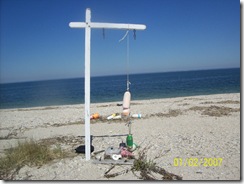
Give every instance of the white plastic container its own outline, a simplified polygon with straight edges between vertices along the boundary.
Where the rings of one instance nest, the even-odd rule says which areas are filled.
[[[121,115],[116,115],[118,116],[115,116],[111,119],[121,119]]]
[[[133,114],[132,117],[135,118],[141,118],[141,114]]]
[[[116,114],[113,114],[109,116],[108,115],[107,120],[113,119],[114,116],[115,118]]]

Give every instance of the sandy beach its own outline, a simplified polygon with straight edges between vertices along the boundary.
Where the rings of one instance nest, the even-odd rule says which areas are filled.
[[[240,93],[233,93],[229,94],[223,94],[199,96],[134,101],[132,95],[131,110],[131,114],[143,114],[141,119],[132,118],[132,131],[134,142],[142,148],[149,146],[147,153],[147,158],[152,159],[156,162],[158,166],[170,172],[182,177],[183,180],[240,180]],[[12,109],[4,109],[0,110],[0,150],[1,156],[4,156],[4,150],[14,147],[20,142],[32,139],[36,141],[46,141],[50,146],[59,144],[61,148],[70,152],[72,157],[54,161],[40,167],[35,167],[25,166],[12,176],[14,180],[139,180],[139,178],[130,171],[112,178],[105,178],[104,173],[112,166],[104,164],[95,164],[92,162],[95,158],[90,161],[85,161],[85,154],[76,154],[74,150],[77,146],[84,144],[84,104],[80,105],[73,105]],[[121,102],[114,102],[91,104],[91,113],[99,113],[102,119],[96,120],[91,120],[91,135],[93,135],[92,143],[96,151],[103,150],[110,146],[118,147],[119,143],[124,142],[128,133],[128,127],[123,120],[106,120],[106,117],[114,113],[122,113]],[[182,164],[177,166],[174,163],[175,158],[182,159],[184,164],[186,160],[193,159],[198,159],[198,161],[211,158],[222,159],[221,165],[215,166],[204,165],[192,166]],[[112,172],[118,172],[130,167],[132,167],[127,165],[119,165]]]

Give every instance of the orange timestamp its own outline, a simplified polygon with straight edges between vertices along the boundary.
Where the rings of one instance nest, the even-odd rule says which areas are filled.
[[[173,165],[177,167],[180,166],[198,167],[200,166],[209,167],[214,167],[221,166],[222,164],[223,158],[174,158],[173,163]]]

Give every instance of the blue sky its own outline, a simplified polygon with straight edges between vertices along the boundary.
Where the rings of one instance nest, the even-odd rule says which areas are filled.
[[[136,31],[136,40],[133,39],[133,32],[130,32],[130,73],[142,73],[189,70],[224,68],[240,67],[240,1],[234,0],[111,0],[1,0],[0,65],[0,83],[69,78],[84,77],[84,29],[72,29],[67,25],[73,21],[85,22],[85,8],[91,8],[93,22],[133,23],[144,24],[148,27],[145,31]],[[91,76],[126,74],[126,41],[118,43],[125,33],[125,30],[105,30],[105,39],[101,29],[93,29],[91,40]]]

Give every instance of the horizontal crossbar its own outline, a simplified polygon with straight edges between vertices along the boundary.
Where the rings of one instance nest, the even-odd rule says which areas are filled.
[[[146,26],[141,24],[130,24],[114,23],[103,23],[87,22],[89,23],[83,22],[70,22],[69,25],[72,28],[84,28],[88,26],[88,27],[95,28],[113,29],[118,29],[135,30],[145,30],[146,28]]]

